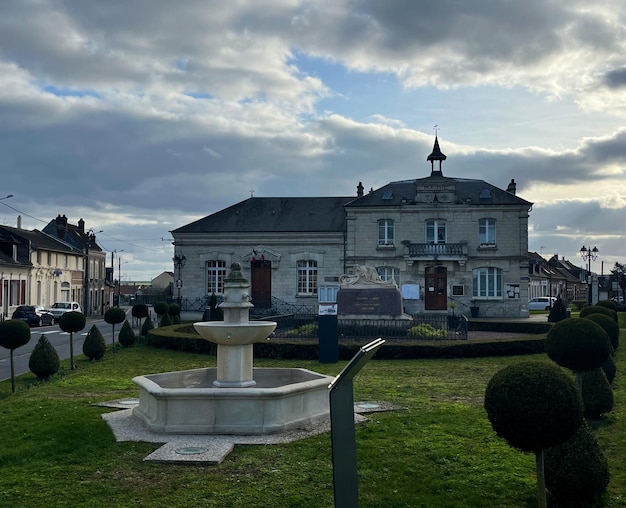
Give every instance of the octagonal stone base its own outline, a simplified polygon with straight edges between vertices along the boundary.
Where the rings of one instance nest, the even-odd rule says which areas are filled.
[[[217,377],[217,368],[205,368],[134,377],[132,381],[140,387],[139,405],[133,409],[133,415],[140,419],[151,431],[178,434],[222,434],[253,435],[272,434],[313,425],[327,418],[329,414],[329,401],[328,386],[334,378],[303,369],[289,368],[274,368],[254,369],[255,387],[226,388],[212,386]]]

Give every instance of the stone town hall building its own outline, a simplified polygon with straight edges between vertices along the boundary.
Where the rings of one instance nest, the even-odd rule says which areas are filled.
[[[383,280],[394,279],[402,293],[405,313],[448,312],[452,301],[457,304],[457,313],[469,313],[470,307],[478,307],[480,316],[528,317],[528,219],[532,204],[516,195],[516,184],[512,179],[505,191],[482,180],[444,176],[442,166],[446,158],[435,137],[433,152],[426,158],[431,164],[429,177],[391,182],[381,188],[364,193],[360,182],[355,197],[252,197],[172,231],[176,257],[186,262],[175,274],[183,283],[182,297],[192,299],[222,293],[224,276],[232,262],[240,262],[251,285],[251,302],[258,308],[270,308],[279,301],[316,308],[318,303],[334,302],[341,274],[353,274],[356,265],[374,266]]]

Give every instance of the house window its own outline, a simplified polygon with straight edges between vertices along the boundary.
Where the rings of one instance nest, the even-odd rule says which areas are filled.
[[[493,297],[502,298],[502,272],[500,269],[491,267],[484,267],[473,270],[473,297],[486,297],[484,298]]]
[[[317,294],[317,278],[318,274],[317,267],[317,261],[313,260],[299,260],[297,263],[297,293],[300,295],[312,295]]]
[[[484,218],[479,220],[479,245],[496,245],[496,220],[489,218]]]
[[[207,294],[223,294],[223,289],[224,279],[226,275],[226,262],[221,260],[212,260],[206,262],[207,272]]]
[[[431,219],[426,221],[426,240],[425,238],[426,243],[446,243],[446,222],[443,220],[435,219]]]
[[[394,281],[397,285],[399,282],[399,269],[387,266],[379,267],[377,269],[380,278],[384,281]]]
[[[336,303],[337,299],[337,294],[339,290],[339,286],[320,286],[318,289],[318,302],[323,303]]]
[[[390,219],[382,219],[378,221],[378,246],[392,246],[394,243],[394,221]]]

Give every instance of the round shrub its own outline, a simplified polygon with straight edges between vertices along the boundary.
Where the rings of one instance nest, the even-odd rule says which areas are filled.
[[[606,332],[597,324],[589,319],[569,318],[555,324],[547,334],[546,351],[549,357],[559,365],[577,372],[595,369],[602,365],[611,352],[610,340]]]
[[[620,329],[618,323],[608,316],[604,314],[594,313],[585,316],[585,318],[593,321],[602,327],[609,337],[613,350],[617,350],[619,345],[619,341]]]
[[[612,411],[614,404],[614,395],[608,380],[602,368],[591,370],[582,373],[582,396],[584,407],[584,416],[591,419],[599,419],[602,415]]]
[[[564,302],[559,295],[556,300],[549,313],[548,318],[548,322],[553,322],[555,323],[567,319],[567,312]]]
[[[131,347],[134,343],[136,339],[135,333],[132,329],[131,325],[129,323],[127,319],[122,326],[121,330],[120,330],[118,339],[120,344],[124,347]]]
[[[124,310],[119,307],[111,307],[105,312],[104,317],[105,322],[114,326],[114,325],[122,323],[126,318],[126,314]]]
[[[149,315],[144,322],[141,328],[141,335],[145,337],[146,336],[147,336],[149,331],[154,328],[154,325]]]
[[[607,308],[616,312],[618,311],[618,303],[612,300],[604,300],[602,301],[597,302],[596,306],[601,306]]]
[[[579,318],[587,317],[588,315],[598,313],[606,315],[617,321],[617,312],[606,307],[598,305],[590,306],[584,308],[580,311]]]
[[[571,508],[580,508],[592,506],[599,506],[598,501],[607,488],[610,479],[608,463],[592,431],[587,423],[583,422],[571,439],[562,444],[549,449],[545,453],[545,477],[546,485],[551,494],[551,498],[555,505]]]
[[[157,315],[160,316],[167,314],[169,309],[169,304],[166,302],[159,302],[154,305],[154,310]]]
[[[106,344],[103,336],[95,324],[91,328],[86,337],[83,344],[83,354],[91,360],[100,360],[104,355],[106,351]]]
[[[65,313],[61,315],[58,321],[59,326],[64,332],[69,333],[75,333],[83,330],[86,324],[86,318],[81,312],[71,311]]]
[[[168,307],[168,314],[172,317],[179,315],[177,316],[179,316],[181,312],[181,307],[180,305],[175,303],[171,303]]]
[[[494,375],[487,385],[484,404],[488,417],[495,432],[506,440],[510,445],[523,451],[537,453],[542,450],[562,443],[569,439],[580,425],[583,415],[582,402],[573,382],[563,371],[554,365],[538,362],[523,362],[505,368]]]
[[[132,307],[131,312],[131,313],[133,317],[138,319],[142,319],[148,316],[149,312],[149,309],[147,305],[143,304],[137,304]]]
[[[1,346],[11,351],[28,343],[31,337],[31,333],[30,328],[24,321],[15,319],[5,320],[0,322],[0,346]]]
[[[44,334],[42,335],[35,346],[29,359],[29,369],[34,375],[41,379],[47,379],[58,372],[60,368],[60,359],[55,349]]]

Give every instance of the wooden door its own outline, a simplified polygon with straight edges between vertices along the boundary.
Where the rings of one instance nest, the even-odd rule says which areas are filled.
[[[426,268],[425,275],[425,310],[447,310],[447,269],[442,266],[430,266]]]
[[[255,260],[251,262],[251,301],[256,308],[271,308],[271,261],[267,260]]]

